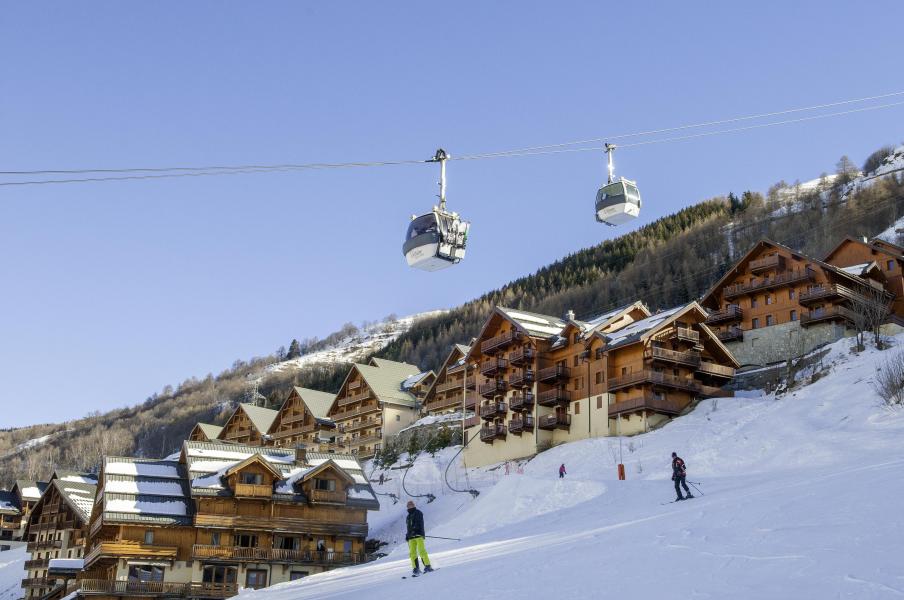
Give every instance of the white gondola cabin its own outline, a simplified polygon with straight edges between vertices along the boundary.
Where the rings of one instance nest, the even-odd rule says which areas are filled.
[[[641,206],[641,197],[636,182],[621,178],[617,180],[613,179],[614,169],[612,156],[615,146],[610,144],[606,144],[606,152],[608,156],[608,168],[609,176],[608,183],[602,186],[597,192],[595,206],[597,221],[614,226],[626,223],[638,217]]]

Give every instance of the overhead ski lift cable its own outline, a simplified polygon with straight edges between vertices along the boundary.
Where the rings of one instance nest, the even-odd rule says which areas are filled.
[[[303,163],[231,165],[113,168],[0,171],[0,175],[11,177],[42,175],[77,175],[98,174],[102,176],[83,178],[49,179],[0,182],[0,186],[13,186],[170,178],[179,177],[225,175],[311,170],[357,168],[421,164],[435,162],[433,158],[424,160],[419,159],[325,163]],[[870,101],[904,95],[904,90],[880,95],[803,107],[672,127],[603,137],[494,152],[449,156],[447,160],[474,160],[578,152],[599,151],[604,148],[598,146],[574,148],[570,146],[658,134],[764,118]],[[678,141],[809,121],[889,108],[904,105],[904,101],[900,101],[846,110],[752,125],[743,127],[712,131],[695,134],[620,144],[622,148]]]

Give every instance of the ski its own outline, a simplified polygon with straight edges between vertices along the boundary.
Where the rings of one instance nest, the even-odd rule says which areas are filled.
[[[417,575],[403,576],[402,575],[402,579],[408,579],[409,577],[413,579],[431,572],[434,572],[440,570],[437,568],[435,568],[428,572],[423,572]]]

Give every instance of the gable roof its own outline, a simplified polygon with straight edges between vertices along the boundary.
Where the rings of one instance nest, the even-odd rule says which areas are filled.
[[[355,363],[347,374],[340,389],[344,389],[349,380],[355,372],[359,373],[364,381],[379,401],[410,407],[416,406],[417,400],[414,395],[402,389],[402,383],[411,376],[420,373],[419,369],[413,365],[380,359],[372,358],[370,362],[376,364],[363,364]],[[333,410],[338,406],[335,398],[329,410]]]
[[[316,419],[326,419],[329,409],[335,398],[334,394],[297,386],[293,388]]]
[[[904,248],[880,238],[874,238],[868,241],[851,236],[845,236],[832,250],[827,253],[823,259],[826,263],[831,263],[832,258],[844,245],[852,243],[867,247],[874,251],[893,256],[900,260],[904,259]]]
[[[12,489],[20,497],[22,501],[38,501],[48,485],[48,482],[35,481],[31,480],[17,480]]]
[[[372,357],[368,363],[370,365],[374,367],[400,370],[411,373],[419,373],[420,369],[416,366],[412,364],[403,362],[399,362],[377,357]]]
[[[696,302],[671,308],[630,324],[625,327],[614,332],[595,334],[606,340],[606,349],[612,349],[640,341],[641,341],[682,314],[691,308]]]
[[[217,425],[206,423],[199,422],[195,425],[195,429],[199,430],[210,440],[216,439],[222,431],[223,427]],[[195,431],[193,429],[192,433]]]
[[[103,494],[100,503],[101,517],[105,523],[142,523],[164,525],[191,525],[193,504],[190,500],[184,466],[177,461],[165,459],[146,459],[127,457],[105,457],[101,471],[100,488]]]
[[[882,248],[886,251],[894,251],[898,254],[899,258],[904,258],[904,247],[881,238],[875,237],[870,240],[870,244]]]
[[[555,317],[522,310],[506,308],[499,306],[497,310],[529,336],[534,337],[548,338],[552,336],[559,335],[566,325],[565,320]]]
[[[575,321],[575,323],[580,325],[585,335],[587,335],[597,330],[604,328],[634,309],[639,310],[648,317],[653,315],[643,302],[638,300],[632,303],[621,306],[585,321]]]
[[[19,515],[21,512],[17,495],[13,491],[0,490],[0,515]]]
[[[283,479],[284,477],[283,472],[272,464],[259,453],[255,453],[227,468],[224,473],[227,477],[237,472],[254,463],[259,464],[267,470],[277,479]]]
[[[86,483],[74,481],[68,481],[57,478],[51,480],[48,484],[48,488],[42,496],[31,515],[38,515],[38,509],[49,495],[47,491],[52,488],[58,493],[63,500],[72,510],[76,517],[85,524],[89,520],[97,489],[96,483]]]
[[[240,406],[251,422],[258,430],[262,434],[267,432],[278,414],[278,410],[269,409],[248,403],[242,403]]]
[[[431,370],[413,375],[405,379],[401,384],[401,388],[406,391],[411,389],[415,387],[420,384],[423,380],[431,375],[435,377],[435,373]]]

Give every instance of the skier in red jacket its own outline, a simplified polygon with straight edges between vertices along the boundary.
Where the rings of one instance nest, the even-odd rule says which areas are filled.
[[[673,472],[672,479],[675,483],[675,488],[677,496],[676,501],[694,498],[694,497],[690,492],[685,480],[686,476],[686,466],[683,460],[674,452],[672,454],[672,466]],[[685,493],[685,497],[683,497],[679,486],[683,486]]]
[[[566,469],[564,463],[562,463],[559,468],[559,478],[563,478],[567,474]]]

